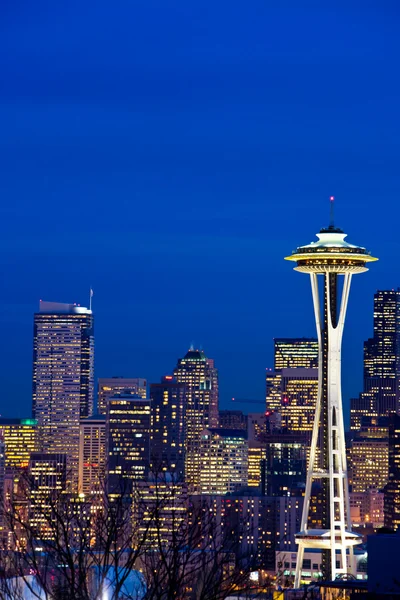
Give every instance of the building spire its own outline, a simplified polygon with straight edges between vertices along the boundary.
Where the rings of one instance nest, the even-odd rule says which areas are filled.
[[[330,228],[334,228],[334,196],[330,196],[330,222],[329,226]]]

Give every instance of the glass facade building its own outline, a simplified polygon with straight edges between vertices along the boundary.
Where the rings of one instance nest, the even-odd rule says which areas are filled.
[[[109,494],[130,494],[136,482],[145,480],[149,474],[150,466],[151,405],[150,399],[128,394],[122,394],[109,399],[107,405],[106,428],[107,482],[107,486]]]
[[[186,386],[182,383],[178,383],[174,376],[168,375],[162,379],[161,383],[150,384],[150,395],[152,407],[151,458],[152,470],[156,473],[165,472],[174,473],[176,480],[183,481],[184,477],[186,400]]]
[[[93,316],[90,310],[75,305],[45,302],[40,301],[40,312],[34,315],[33,384],[33,417],[38,421],[38,443],[40,451],[46,453],[68,453],[68,478],[72,485],[72,491],[77,489],[80,418],[88,416],[93,411],[94,341]]]
[[[5,463],[6,470],[24,469],[28,467],[31,453],[38,451],[37,430],[37,421],[34,419],[22,419],[0,418],[0,439],[4,441]]]
[[[363,416],[374,417],[386,416],[399,411],[400,350],[400,290],[378,290],[374,296],[373,337],[364,342],[364,387],[360,397],[351,400],[351,430],[358,430]]]
[[[99,378],[98,383],[98,413],[105,415],[107,411],[107,403],[108,399],[121,393],[128,393],[137,395],[143,398],[147,398],[147,379],[139,378],[111,377],[113,378]]]
[[[219,396],[218,387],[218,372],[212,359],[207,358],[203,351],[191,348],[183,358],[179,360],[174,372],[175,379],[186,386],[186,437],[185,460],[185,478],[191,492],[200,490],[200,478],[201,464],[199,458],[200,435],[205,428],[218,428],[218,400]]]

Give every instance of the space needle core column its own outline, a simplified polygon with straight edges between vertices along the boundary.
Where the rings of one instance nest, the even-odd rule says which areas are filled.
[[[322,565],[324,578],[334,580],[338,575],[350,573],[354,570],[353,547],[361,542],[361,536],[351,532],[350,509],[341,388],[341,348],[344,324],[352,275],[367,271],[366,263],[377,260],[369,254],[365,248],[352,245],[345,241],[346,234],[333,224],[333,197],[331,197],[331,224],[317,233],[318,241],[300,247],[285,259],[297,262],[295,270],[310,274],[319,350],[319,382],[317,399],[300,532],[295,536],[298,547],[295,582],[295,587],[299,587],[305,549],[317,548],[322,550]],[[323,494],[322,507],[322,529],[308,529],[312,482],[320,479]],[[344,276],[340,300],[339,276]],[[319,290],[318,275],[322,275],[323,289]],[[335,567],[337,559],[341,564],[340,568]]]

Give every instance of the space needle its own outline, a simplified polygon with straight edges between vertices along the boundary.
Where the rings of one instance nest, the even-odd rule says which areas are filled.
[[[284,258],[296,263],[295,270],[310,275],[314,309],[319,347],[318,392],[312,436],[301,525],[301,530],[295,537],[298,548],[294,587],[300,587],[304,550],[313,548],[322,550],[322,569],[324,578],[328,580],[354,573],[354,547],[362,542],[361,536],[351,531],[350,508],[341,387],[341,344],[352,275],[368,271],[366,264],[377,260],[364,248],[345,242],[346,234],[334,225],[333,211],[334,199],[330,197],[331,217],[329,227],[322,229],[317,235],[318,241],[297,248],[292,255]],[[322,490],[322,529],[308,529],[312,483],[319,479]]]

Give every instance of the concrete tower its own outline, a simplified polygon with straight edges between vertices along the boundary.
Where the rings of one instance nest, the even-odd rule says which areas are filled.
[[[295,270],[310,274],[319,350],[319,371],[318,394],[307,475],[306,488],[300,532],[295,536],[298,547],[295,588],[300,584],[304,550],[308,548],[322,549],[322,566],[325,579],[335,579],[337,575],[353,572],[353,547],[361,542],[361,537],[351,532],[350,510],[341,389],[341,347],[345,317],[352,275],[367,271],[366,263],[376,260],[363,248],[345,242],[346,234],[333,224],[333,197],[331,197],[331,224],[317,233],[318,241],[298,248],[286,259],[296,262]],[[321,479],[324,497],[322,521],[322,529],[308,529],[308,523],[312,482]],[[318,275],[322,276],[323,290],[319,290]],[[341,568],[336,567],[338,558],[337,551],[341,554]],[[343,285],[340,292],[339,282],[343,276]]]

